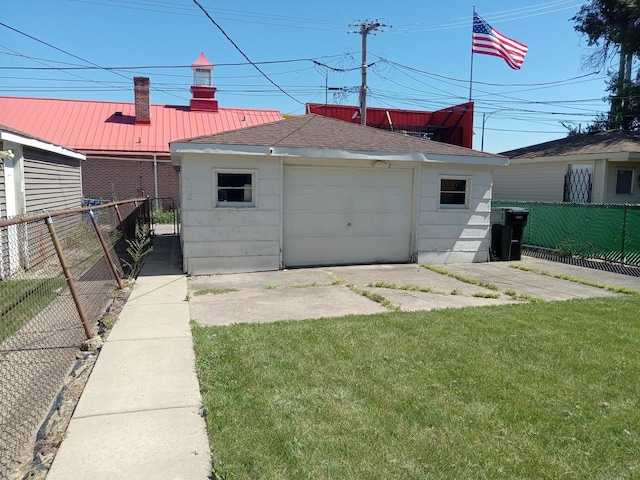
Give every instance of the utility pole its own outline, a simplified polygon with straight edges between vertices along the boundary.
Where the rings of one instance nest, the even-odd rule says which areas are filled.
[[[359,98],[361,121],[361,125],[366,125],[366,109],[367,87],[367,37],[370,32],[374,32],[381,27],[390,27],[390,25],[383,25],[377,20],[373,21],[365,21],[359,24],[360,29],[358,33],[360,33],[362,37],[362,61],[361,74],[362,78]]]

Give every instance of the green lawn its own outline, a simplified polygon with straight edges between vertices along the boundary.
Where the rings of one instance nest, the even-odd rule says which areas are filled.
[[[10,280],[0,281],[0,343],[12,335],[23,325],[49,304],[56,295],[56,290],[65,286],[65,281],[57,278],[47,279],[19,280]]]
[[[208,327],[193,326],[199,375],[216,474],[223,479],[623,479],[640,477],[640,295],[613,298],[406,313],[399,312],[321,320]]]

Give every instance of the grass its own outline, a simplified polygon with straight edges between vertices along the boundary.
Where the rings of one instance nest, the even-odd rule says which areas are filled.
[[[379,294],[366,289],[362,289],[355,285],[350,283],[345,283],[346,287],[352,291],[374,302],[378,303],[389,310],[394,311],[398,311],[401,309],[399,307],[383,296]]]
[[[537,302],[545,302],[545,300],[539,297],[534,296],[529,294],[518,294],[514,289],[510,289],[506,291],[505,290],[505,294],[510,297],[514,300],[518,301]]]
[[[11,336],[51,302],[57,295],[56,290],[65,286],[65,281],[59,278],[50,278],[48,279],[16,280],[0,281],[0,342]]]
[[[158,224],[173,224],[176,220],[176,211],[170,210],[152,210],[151,215],[152,222]]]
[[[369,283],[367,287],[374,288],[380,288],[395,289],[407,291],[417,291],[425,293],[430,293],[433,291],[431,287],[422,287],[417,285],[409,284],[404,284],[399,286],[394,283],[382,282]]]
[[[442,268],[433,265],[427,264],[421,264],[421,267],[432,271],[455,279],[466,283],[486,288],[490,290],[497,291],[499,290],[499,287],[492,283],[482,281],[451,272]]]
[[[206,289],[194,291],[192,295],[195,296],[214,295],[218,295],[232,292],[236,292],[240,290],[233,288],[209,288],[211,289]]]
[[[399,312],[308,321],[205,327],[193,325],[197,366],[217,477],[228,479],[529,479],[639,478],[640,469],[640,397],[638,393],[640,334],[640,296],[631,296],[419,312]]]

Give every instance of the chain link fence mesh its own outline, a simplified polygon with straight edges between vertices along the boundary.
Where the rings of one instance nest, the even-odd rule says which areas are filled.
[[[17,478],[17,467],[32,460],[35,435],[57,396],[65,378],[75,364],[81,346],[87,337],[79,312],[83,311],[92,336],[99,333],[100,321],[114,297],[118,284],[87,209],[78,209],[74,211],[51,213],[46,218],[42,216],[0,220],[0,479]],[[119,260],[126,257],[126,238],[134,238],[137,225],[149,225],[149,205],[143,198],[138,200],[92,207],[96,223],[104,239],[108,255],[113,261],[119,276],[126,275]],[[56,237],[69,273],[69,280],[64,274],[60,257],[55,249]],[[75,297],[69,283],[75,288]]]
[[[640,266],[640,205],[533,202],[511,201],[500,201],[494,200],[491,207],[518,207],[527,209],[529,213],[522,240],[523,247],[531,249],[546,250],[561,258],[573,257],[619,263],[632,266]]]

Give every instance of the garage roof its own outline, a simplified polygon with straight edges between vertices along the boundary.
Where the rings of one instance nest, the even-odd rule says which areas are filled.
[[[503,156],[481,152],[467,148],[424,139],[343,121],[315,114],[300,116],[256,126],[178,141],[171,143],[172,160],[177,164],[181,162],[178,154],[189,152],[212,153],[260,154],[285,156],[377,159],[396,160],[506,165],[508,160]]]

